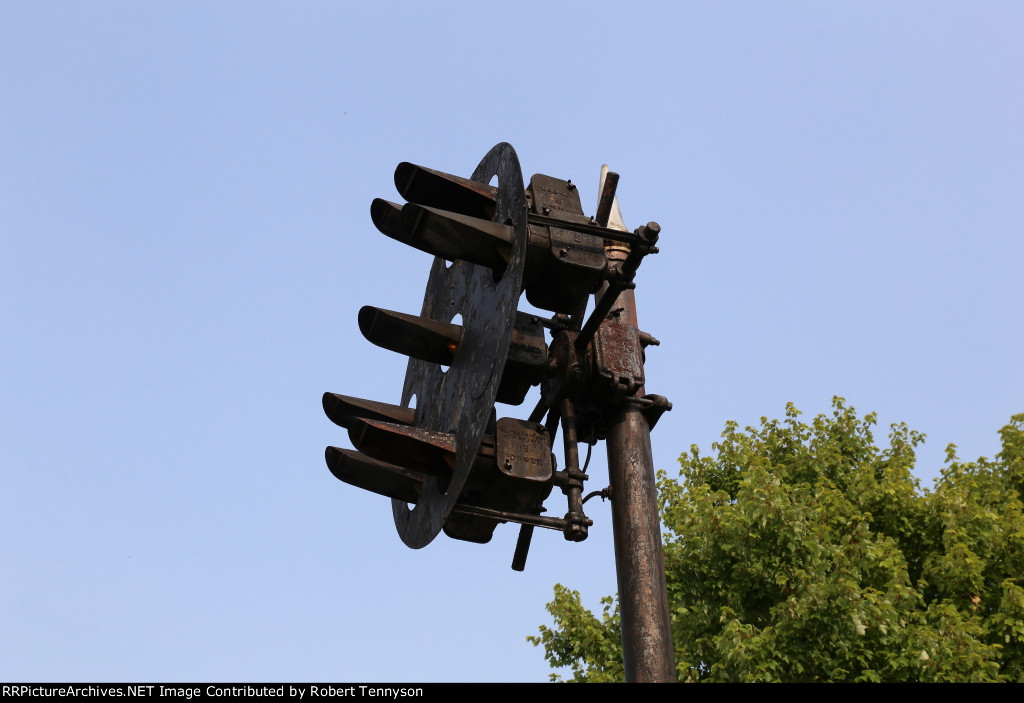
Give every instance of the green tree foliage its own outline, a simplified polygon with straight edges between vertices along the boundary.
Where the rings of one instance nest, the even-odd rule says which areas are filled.
[[[821,415],[806,425],[790,404],[784,422],[762,419],[761,427],[742,430],[729,422],[712,456],[703,456],[695,445],[682,457],[679,481],[660,475],[660,505],[665,534],[666,568],[678,677],[684,681],[1024,681],[1024,415],[1016,415],[1001,432],[1002,448],[995,461],[960,462],[950,444],[946,464],[932,491],[922,490],[911,472],[922,436],[901,424],[890,428],[888,448],[878,448],[873,437],[874,413],[861,418],[836,397],[831,416]],[[619,681],[622,677],[618,605],[607,597],[600,619],[582,606],[579,594],[558,585],[549,608],[555,624],[529,640],[543,646],[551,666],[570,669],[572,681]]]

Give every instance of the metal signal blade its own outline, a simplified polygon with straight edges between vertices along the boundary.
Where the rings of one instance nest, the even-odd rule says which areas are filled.
[[[493,217],[499,189],[492,186],[409,163],[404,161],[395,170],[395,185],[400,194],[408,201],[489,220]]]
[[[402,208],[402,221],[409,235],[408,244],[451,260],[459,259],[487,267],[499,272],[503,271],[510,257],[514,232],[511,226],[436,208],[413,204],[408,204]]]
[[[455,438],[450,434],[378,421],[354,419],[349,430],[350,439],[359,451],[373,458],[423,474],[427,474],[446,480],[450,478],[455,462]]]
[[[412,425],[415,421],[415,410],[390,404],[332,393],[324,393],[323,398],[323,406],[326,414],[335,424],[349,429],[352,418],[360,418],[384,421],[402,425]]]
[[[359,312],[358,321],[361,332],[367,340],[378,346],[425,361],[445,365],[451,365],[462,336],[462,328],[458,325],[382,309],[371,306],[364,306]]]
[[[449,261],[462,260],[488,267],[499,273],[503,271],[511,254],[512,228],[508,226],[454,212],[409,203],[403,207],[382,199],[375,199],[371,206],[371,217],[378,230],[395,240]]]
[[[325,453],[326,463],[334,476],[345,483],[388,497],[414,504],[418,502],[424,477],[415,472],[374,459],[354,450],[344,449],[328,446]]]
[[[403,243],[409,243],[409,237],[401,217],[402,206],[380,198],[375,198],[371,204],[371,218],[378,230],[389,237]]]

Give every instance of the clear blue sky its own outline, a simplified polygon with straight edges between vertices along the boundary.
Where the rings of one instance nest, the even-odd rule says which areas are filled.
[[[347,439],[321,412],[324,390],[398,402],[405,360],[363,341],[355,322],[360,305],[418,312],[430,260],[376,233],[368,214],[373,197],[396,199],[391,173],[404,160],[467,176],[491,145],[506,140],[516,147],[525,171],[573,179],[593,212],[601,163],[621,173],[619,199],[628,226],[660,221],[663,251],[640,268],[637,293],[641,325],[663,343],[648,353],[648,389],[674,401],[653,435],[657,466],[675,472],[675,458],[694,442],[707,450],[730,418],[746,425],[782,413],[787,400],[812,416],[839,394],[886,425],[901,421],[929,435],[917,472],[929,486],[951,441],[969,458],[998,451],[997,430],[1023,407],[1024,5],[1014,2],[477,3],[31,2],[0,5],[0,442],[4,507],[0,514],[0,680],[545,680],[543,653],[524,642],[542,624],[555,581],[581,590],[589,605],[615,590],[608,505],[588,502],[593,537],[579,546],[538,531],[526,573],[509,570],[517,529],[503,525],[483,547],[440,537],[421,551],[407,550],[395,533],[388,501],[341,484],[325,469],[323,448]],[[602,447],[591,470],[595,490],[606,484]]]

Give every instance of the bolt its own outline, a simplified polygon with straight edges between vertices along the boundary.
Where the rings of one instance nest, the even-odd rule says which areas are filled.
[[[568,252],[569,251],[565,248],[561,248],[560,250],[559,248],[559,256],[563,258],[567,256]]]
[[[567,183],[567,188],[571,191],[576,189],[575,183],[574,185],[571,181],[572,180],[568,180]]]
[[[547,206],[542,207],[542,214],[547,215],[551,212],[551,208]]]
[[[509,470],[512,466],[512,462],[510,457],[507,457],[504,463],[504,467]]]

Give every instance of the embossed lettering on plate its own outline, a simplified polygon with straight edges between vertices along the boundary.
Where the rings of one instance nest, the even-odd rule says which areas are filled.
[[[500,418],[496,424],[496,458],[499,469],[505,474],[530,480],[547,481],[551,476],[552,469],[548,433],[542,424],[519,420],[512,418]]]

